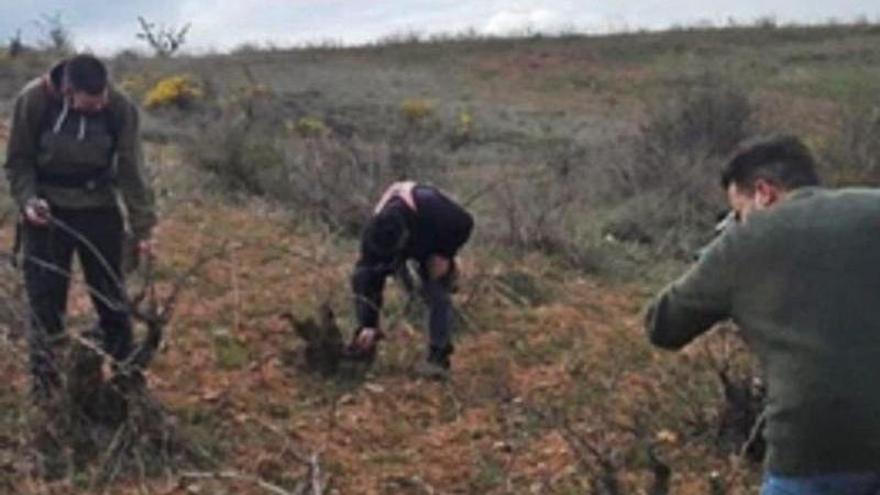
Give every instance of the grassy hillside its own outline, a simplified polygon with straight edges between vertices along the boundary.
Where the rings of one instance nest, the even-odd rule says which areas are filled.
[[[0,396],[0,492],[21,493],[303,493],[318,479],[329,494],[519,494],[754,493],[761,465],[742,451],[760,396],[758,373],[731,329],[723,328],[677,356],[650,349],[642,335],[640,310],[655,289],[684,267],[705,240],[723,199],[716,185],[717,168],[736,140],[756,133],[793,132],[802,135],[823,161],[825,174],[834,184],[876,182],[880,163],[877,104],[880,93],[880,28],[867,25],[802,28],[736,28],[606,36],[392,43],[364,48],[261,51],[164,60],[119,55],[112,61],[115,79],[138,100],[159,99],[144,111],[144,132],[163,219],[159,229],[158,290],[164,294],[202,253],[219,253],[187,282],[159,356],[147,374],[149,388],[199,462],[142,459],[120,471],[104,486],[94,465],[70,471],[58,482],[36,477],[33,434],[42,418],[27,399],[28,379],[15,273],[7,268],[3,333]],[[313,315],[325,301],[334,307],[345,332],[353,328],[347,279],[356,254],[356,233],[383,185],[401,176],[431,181],[447,188],[477,213],[477,234],[462,256],[463,277],[456,297],[461,325],[451,383],[424,382],[410,373],[424,346],[423,308],[409,309],[399,286],[390,283],[385,319],[389,334],[376,364],[365,376],[309,374],[299,367],[301,343],[279,314]],[[35,53],[0,61],[0,110],[7,113],[18,86],[41,72],[54,56]],[[86,291],[78,283],[70,300],[72,330],[85,330],[91,320]],[[180,84],[155,93],[156,83],[176,75]],[[1,241],[9,248],[8,225]]]

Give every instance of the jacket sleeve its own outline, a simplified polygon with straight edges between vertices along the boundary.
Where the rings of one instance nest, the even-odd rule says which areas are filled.
[[[645,323],[647,335],[651,343],[659,347],[672,350],[681,348],[709,329],[716,323],[731,317],[735,270],[733,257],[734,249],[732,245],[735,236],[728,232],[721,235],[709,246],[695,265],[679,279],[670,285],[652,302],[647,311]]]
[[[137,107],[126,98],[122,97],[121,123],[118,133],[116,153],[117,183],[128,211],[131,228],[136,239],[148,239],[152,229],[156,223],[155,203],[153,191],[146,173],[143,156],[143,152],[140,134],[140,117]]]
[[[455,214],[451,216],[451,221],[448,225],[448,230],[443,242],[441,241],[440,252],[450,258],[453,258],[469,239],[473,230],[474,222],[473,217],[466,211],[456,205],[456,209]]]
[[[10,187],[10,191],[15,201],[22,207],[30,199],[36,196],[36,176],[37,138],[39,123],[42,113],[38,95],[35,94],[35,89],[25,89],[15,100],[9,141],[7,147],[7,153],[4,169]]]
[[[355,299],[355,313],[360,327],[377,327],[380,313],[383,303],[383,293],[386,279],[393,270],[386,264],[373,260],[368,256],[362,254],[355,266],[354,273],[352,277],[352,286]]]
[[[431,227],[436,229],[433,248],[436,253],[453,259],[457,253],[470,238],[474,225],[474,220],[471,214],[461,206],[435,188],[432,194],[423,201],[424,207],[422,213],[431,216]]]

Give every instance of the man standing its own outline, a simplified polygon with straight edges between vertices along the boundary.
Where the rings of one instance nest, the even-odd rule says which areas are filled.
[[[646,327],[651,343],[666,349],[679,349],[720,321],[732,318],[764,368],[768,389],[765,436],[769,447],[762,495],[826,494],[875,495],[880,489],[880,325],[880,191],[863,189],[826,190],[819,187],[813,156],[797,138],[784,136],[754,142],[742,148],[725,167],[721,181],[738,220],[708,247],[698,262],[685,275],[665,289],[648,309]]]
[[[121,197],[128,214],[128,222],[141,255],[152,255],[150,233],[156,221],[153,196],[143,168],[137,106],[110,84],[106,66],[94,56],[84,54],[74,56],[57,64],[44,76],[28,84],[16,98],[5,169],[11,192],[21,209],[25,284],[30,307],[30,331],[31,363],[37,393],[48,393],[60,382],[50,343],[62,335],[73,253],[77,253],[96,310],[105,351],[117,360],[124,360],[132,350],[132,325],[125,301],[123,275],[120,268],[125,234],[124,221],[117,198]]]
[[[436,188],[411,182],[398,182],[389,187],[376,207],[373,216],[362,235],[361,252],[352,280],[357,318],[360,325],[354,340],[354,349],[371,355],[382,334],[378,326],[385,280],[391,274],[404,272],[404,280],[408,281],[407,260],[416,260],[423,293],[430,307],[429,330],[430,335],[427,359],[416,368],[419,374],[432,378],[447,377],[453,348],[451,341],[453,313],[450,293],[456,271],[455,256],[469,238],[473,227],[473,219],[469,213]]]

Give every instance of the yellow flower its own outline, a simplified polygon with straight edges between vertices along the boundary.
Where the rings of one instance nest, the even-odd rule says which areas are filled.
[[[472,114],[468,111],[460,111],[458,117],[458,124],[456,128],[456,134],[460,136],[468,136],[472,133],[473,129],[474,119]]]
[[[326,133],[328,129],[325,123],[319,118],[312,116],[308,116],[299,119],[295,122],[287,121],[286,126],[288,132],[293,132],[303,137],[310,137],[322,135]]]
[[[663,429],[656,434],[656,440],[661,443],[672,444],[677,444],[679,439],[678,435],[674,432],[667,429]]]
[[[401,107],[401,111],[405,119],[411,124],[418,124],[422,122],[432,115],[434,111],[433,104],[427,100],[419,98],[411,98],[403,101]]]
[[[197,84],[189,76],[181,75],[176,75],[162,79],[157,83],[147,93],[144,100],[144,107],[151,109],[166,106],[174,105],[182,108],[199,98],[204,94]]]

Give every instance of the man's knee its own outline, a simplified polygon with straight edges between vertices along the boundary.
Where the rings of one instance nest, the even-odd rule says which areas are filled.
[[[447,306],[451,304],[451,298],[448,287],[440,280],[432,280],[424,281],[424,295],[427,303],[431,306]]]
[[[103,343],[104,350],[109,354],[118,360],[122,360],[128,357],[133,349],[133,333],[131,323],[128,318],[102,318],[99,326],[96,330],[97,335]]]
[[[448,257],[437,255],[432,255],[427,262],[427,272],[429,280],[442,280],[449,276],[452,270],[452,262]]]

